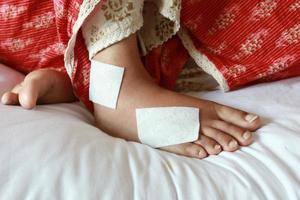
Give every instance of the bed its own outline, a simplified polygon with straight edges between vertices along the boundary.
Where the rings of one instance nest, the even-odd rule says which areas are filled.
[[[263,117],[264,126],[256,132],[255,141],[250,147],[243,147],[235,153],[223,152],[217,156],[213,156],[200,160],[184,157],[153,149],[148,146],[111,137],[93,126],[93,117],[78,103],[39,106],[31,112],[16,106],[8,106],[0,105],[0,200],[18,200],[22,199],[39,200],[59,200],[130,199],[180,199],[184,200],[201,199],[207,200],[220,199],[224,200],[235,199],[249,200],[260,199],[293,200],[300,199],[300,77],[271,83],[257,85],[227,93],[219,91],[192,93],[190,95],[212,100],[259,114]],[[0,70],[0,94],[19,80],[22,76],[2,66]]]

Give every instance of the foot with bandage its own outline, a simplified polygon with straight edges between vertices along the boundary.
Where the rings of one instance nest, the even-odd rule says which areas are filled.
[[[241,146],[245,146],[251,144],[253,140],[253,132],[261,126],[259,117],[230,107],[180,94],[159,87],[147,73],[140,59],[136,39],[134,35],[116,44],[115,44],[99,53],[92,61],[90,75],[90,98],[94,103],[94,113],[98,127],[113,136],[143,143],[155,148],[159,148],[163,150],[181,155],[198,158],[203,158],[209,155],[214,155],[223,151],[235,151]],[[70,79],[66,73],[48,69],[44,69],[30,72],[21,83],[17,85],[10,91],[5,93],[1,99],[2,103],[9,105],[20,105],[27,109],[32,109],[38,104],[45,104],[71,102],[75,100]]]
[[[91,69],[90,84],[90,98],[94,103],[95,116],[98,127],[113,136],[143,143],[155,148],[159,148],[166,151],[190,157],[199,158],[204,158],[210,155],[216,155],[223,151],[236,151],[242,146],[250,145],[253,141],[254,137],[254,133],[261,125],[260,119],[257,115],[252,114],[213,102],[199,99],[167,90],[158,86],[149,75],[146,71],[142,63],[139,55],[136,37],[134,35],[105,49],[93,58]]]
[[[20,105],[26,109],[30,109],[34,108],[38,104],[46,104],[63,103],[72,102],[76,100],[75,96],[74,96],[71,82],[67,74],[55,70],[47,69],[41,69],[32,72],[28,74],[22,82],[18,84],[11,90],[2,95],[1,102],[6,105]]]

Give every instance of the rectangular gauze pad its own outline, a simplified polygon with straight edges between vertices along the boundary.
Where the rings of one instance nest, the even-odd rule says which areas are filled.
[[[159,107],[155,108],[136,109],[136,114],[138,134],[140,141],[145,144],[149,145],[155,148],[195,141],[199,138],[199,131],[200,127],[199,116],[199,109],[190,107]]]
[[[95,103],[114,109],[116,109],[119,94],[122,82],[124,72],[124,68],[104,63],[99,62],[91,59],[90,80],[89,95],[89,99]]]

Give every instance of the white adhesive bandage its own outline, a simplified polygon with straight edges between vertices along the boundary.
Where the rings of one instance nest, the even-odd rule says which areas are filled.
[[[145,144],[149,145],[155,148],[195,141],[199,138],[199,131],[200,127],[199,116],[199,109],[190,107],[160,107],[156,108],[152,108],[136,109],[136,114],[138,134],[140,141]]]
[[[89,99],[95,103],[114,109],[116,109],[119,94],[122,82],[124,72],[124,68],[104,63],[99,62],[91,59],[90,80],[89,95]]]

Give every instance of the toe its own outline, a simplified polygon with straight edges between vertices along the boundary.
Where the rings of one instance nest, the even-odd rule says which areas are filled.
[[[23,82],[20,83],[14,86],[14,88],[10,91],[7,92],[2,95],[1,102],[6,105],[18,105],[19,103],[19,97],[18,99],[19,95],[18,94],[22,87],[22,84]]]
[[[22,107],[26,109],[31,109],[35,107],[36,106],[39,90],[38,92],[39,83],[40,85],[39,81],[31,80],[29,81],[24,81],[24,85],[22,89],[20,90],[19,95],[19,100]]]
[[[200,145],[205,149],[208,154],[213,155],[219,154],[222,150],[221,144],[220,146],[215,140],[214,140],[206,136],[202,135],[201,135],[200,139],[195,142],[196,144]]]
[[[236,139],[240,145],[245,146],[246,146],[252,143],[253,141],[253,133],[249,131],[243,129],[232,124],[230,124],[226,122],[218,120],[217,120],[212,123],[212,127],[219,130],[223,131],[225,133],[230,135]]]
[[[215,109],[220,119],[233,124],[240,127],[251,131],[255,131],[257,129],[261,126],[261,122],[259,116],[258,116],[254,114],[247,113],[243,111],[239,110],[233,108],[218,104],[216,104],[215,107]]]
[[[208,127],[210,128],[205,128],[205,130],[203,130],[203,134],[209,137],[214,140],[222,146],[223,150],[228,151],[235,151],[239,149],[239,145],[237,141],[231,136],[227,134],[220,130],[212,128]]]
[[[170,146],[161,148],[163,150],[180,155],[186,156],[189,157],[197,158],[201,159],[207,157],[207,153],[204,148],[199,145],[191,143],[185,143],[183,144],[174,145]]]
[[[19,104],[18,98],[18,94],[10,92],[6,92],[5,95],[4,93],[1,99],[1,102],[6,105],[15,105]]]
[[[26,109],[32,109],[36,106],[36,102],[37,98],[31,93],[27,93],[23,92],[25,93],[20,93],[19,96],[19,100],[22,107]]]

